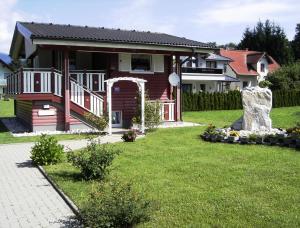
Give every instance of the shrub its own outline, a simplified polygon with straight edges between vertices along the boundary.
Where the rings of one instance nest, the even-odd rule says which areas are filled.
[[[150,218],[149,214],[150,210],[150,201],[146,200],[139,194],[133,191],[131,184],[127,183],[113,182],[108,183],[100,184],[98,188],[91,193],[91,197],[81,210],[81,214],[86,226],[91,227],[132,227],[137,224],[143,222],[148,221]]]
[[[161,111],[161,105],[159,101],[150,101],[149,97],[146,92],[145,95],[145,104],[144,108],[145,120],[145,127],[150,130],[152,130],[158,127],[161,122],[160,109]],[[135,116],[133,118],[133,122],[139,124],[141,124],[141,98],[139,93],[138,95],[137,104],[137,108]]]
[[[32,148],[31,153],[31,158],[34,162],[35,164],[40,165],[46,165],[55,164],[63,160],[64,155],[63,146],[58,144],[57,140],[52,136],[47,135],[43,134],[35,144]]]
[[[272,83],[271,82],[267,80],[264,80],[259,82],[259,87],[264,88],[272,86]]]
[[[136,140],[137,134],[135,130],[131,130],[129,131],[124,133],[122,137],[123,141],[128,142],[134,142]]]
[[[95,115],[92,113],[85,113],[84,116],[87,121],[97,129],[97,130],[102,131],[108,126],[108,116],[107,114],[103,114],[105,115],[99,117]]]
[[[88,180],[93,179],[97,179],[102,180],[109,172],[108,168],[111,164],[116,155],[121,152],[106,144],[97,144],[95,140],[91,140],[86,148],[79,151],[71,152],[67,154],[68,161],[72,163],[75,167],[79,168],[84,179]]]

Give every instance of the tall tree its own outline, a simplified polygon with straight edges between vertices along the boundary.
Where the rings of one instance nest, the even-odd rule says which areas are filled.
[[[284,31],[281,27],[273,22],[272,23],[267,19],[263,24],[260,20],[252,30],[248,26],[244,32],[243,37],[241,41],[238,46],[239,49],[243,49],[247,48],[251,50],[266,52],[274,58],[278,63],[283,64],[287,64],[293,62],[293,53],[288,40]]]
[[[297,24],[296,27],[296,33],[293,41],[292,42],[292,46],[294,55],[296,60],[300,61],[300,24]]]

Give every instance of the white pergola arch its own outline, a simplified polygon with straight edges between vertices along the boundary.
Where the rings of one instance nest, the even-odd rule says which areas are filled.
[[[111,90],[114,83],[120,81],[130,81],[136,83],[139,89],[139,91],[141,94],[141,132],[144,133],[145,131],[145,118],[144,114],[145,100],[145,82],[148,82],[145,80],[140,78],[128,77],[116,77],[118,78],[113,78],[106,80],[105,79],[107,90],[107,106],[109,118],[109,132],[108,132],[110,136],[112,133],[112,92]]]

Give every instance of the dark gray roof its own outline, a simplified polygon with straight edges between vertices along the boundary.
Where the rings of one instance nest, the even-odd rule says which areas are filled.
[[[144,32],[132,30],[110,29],[102,27],[75,26],[71,25],[62,25],[49,23],[49,24],[44,23],[22,22],[17,22],[24,26],[31,33],[30,38],[47,39],[65,40],[88,41],[110,42],[127,43],[150,44],[158,45],[177,46],[189,47],[202,48],[216,48],[208,44],[192,40],[163,33]]]

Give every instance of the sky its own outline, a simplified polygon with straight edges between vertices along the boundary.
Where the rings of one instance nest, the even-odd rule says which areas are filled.
[[[188,0],[186,1],[178,0],[67,0],[0,0],[0,51],[8,54],[16,21],[29,21],[64,24],[83,25],[112,28],[131,29],[146,31],[162,32],[203,42],[215,42],[218,44],[224,44],[230,42],[239,42],[246,27],[253,28],[259,20],[263,21],[269,19],[284,28],[289,40],[292,40],[295,34],[296,23],[300,23],[300,0]]]

